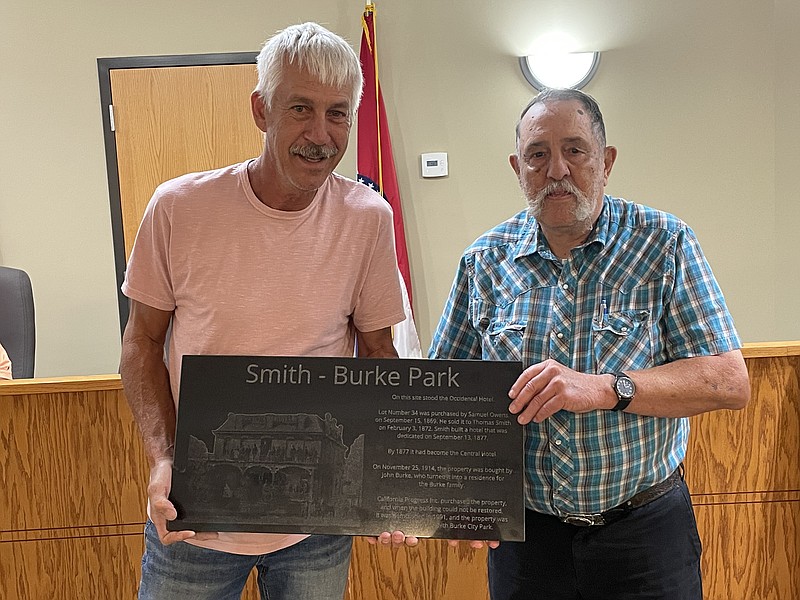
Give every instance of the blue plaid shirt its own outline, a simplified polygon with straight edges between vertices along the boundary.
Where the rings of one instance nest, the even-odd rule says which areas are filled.
[[[535,219],[525,210],[481,236],[463,254],[447,304],[431,345],[429,358],[504,360],[522,360],[524,367],[551,358],[579,372],[600,374],[645,369],[684,358],[717,354],[737,349],[741,345],[722,294],[692,230],[673,215],[605,195],[602,212],[589,238],[563,261],[552,253]],[[560,411],[540,424],[528,423],[525,437],[526,505],[535,511],[558,515],[601,512],[620,504],[635,494],[665,479],[683,461],[689,432],[688,418],[660,418],[601,410],[582,414]]]

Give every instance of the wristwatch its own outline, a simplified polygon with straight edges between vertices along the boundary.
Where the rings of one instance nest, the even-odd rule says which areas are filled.
[[[636,388],[635,384],[632,379],[622,372],[613,373],[615,379],[613,384],[613,388],[617,396],[618,400],[617,404],[611,409],[614,411],[622,411],[627,408],[630,403],[635,396]]]

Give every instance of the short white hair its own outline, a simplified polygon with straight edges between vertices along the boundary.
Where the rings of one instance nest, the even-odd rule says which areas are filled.
[[[277,33],[265,42],[257,58],[258,80],[256,90],[268,109],[271,109],[273,96],[287,65],[294,65],[318,77],[320,84],[351,90],[350,118],[355,115],[361,98],[363,82],[363,78],[359,59],[352,47],[342,38],[316,23],[309,22],[291,26]]]

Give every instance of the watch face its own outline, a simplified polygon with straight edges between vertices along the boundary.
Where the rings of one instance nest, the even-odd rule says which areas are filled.
[[[615,386],[616,390],[619,396],[623,398],[632,398],[635,393],[635,386],[633,382],[630,378],[626,377],[619,377],[616,379]]]

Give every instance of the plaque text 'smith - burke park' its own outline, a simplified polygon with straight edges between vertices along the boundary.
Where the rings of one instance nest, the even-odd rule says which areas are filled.
[[[384,531],[402,530],[408,535],[437,538],[523,540],[524,534],[523,473],[523,429],[508,411],[508,391],[522,369],[519,362],[297,357],[187,356],[183,358],[171,497],[179,516],[167,526],[175,530],[377,535]]]

